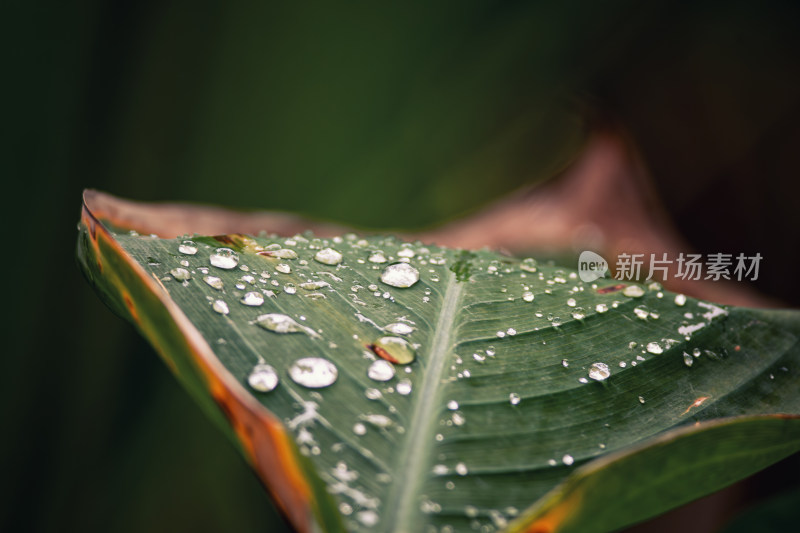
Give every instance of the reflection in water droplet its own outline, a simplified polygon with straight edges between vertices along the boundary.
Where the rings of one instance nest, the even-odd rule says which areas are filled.
[[[411,381],[407,379],[402,379],[404,380],[399,381],[396,387],[397,393],[404,395],[409,395],[412,391],[412,385]]]
[[[220,314],[225,315],[229,314],[229,308],[227,303],[222,300],[215,300],[212,305],[212,309],[216,312]]]
[[[655,342],[651,342],[646,345],[646,348],[647,352],[654,354],[659,354],[663,353],[663,349],[659,343]]]
[[[589,377],[597,381],[602,381],[606,379],[610,376],[610,372],[608,367],[605,363],[597,362],[592,364],[590,368],[588,373]]]
[[[394,334],[401,335],[408,335],[414,331],[414,328],[410,325],[398,322],[387,325],[384,329],[389,332]]]
[[[325,248],[316,252],[314,259],[318,262],[328,265],[337,265],[342,262],[343,258],[341,253],[331,248]]]
[[[276,370],[270,365],[263,363],[255,365],[247,378],[249,386],[255,390],[261,392],[269,392],[273,390],[277,387],[279,380]]]
[[[229,248],[218,248],[209,256],[209,261],[212,266],[223,269],[232,269],[237,266],[239,259],[238,254]]]
[[[223,281],[219,277],[207,275],[203,277],[203,281],[213,288],[219,290],[223,289]]]
[[[289,369],[289,374],[293,381],[302,386],[309,388],[323,388],[329,386],[335,382],[338,376],[338,371],[334,364],[325,359],[314,357],[300,358],[292,364]]]
[[[261,293],[255,292],[247,292],[243,297],[241,301],[244,305],[251,306],[261,306],[264,302],[264,297]]]
[[[198,250],[197,246],[194,242],[189,240],[184,240],[178,247],[178,251],[185,255],[195,255]]]
[[[399,364],[409,364],[415,360],[416,352],[410,343],[403,338],[399,337],[380,337],[374,344],[370,345],[370,349],[378,356],[392,363]]]
[[[376,381],[384,382],[393,378],[395,374],[394,366],[389,362],[382,359],[377,359],[370,366],[367,373],[368,377]]]
[[[415,284],[419,279],[419,271],[414,267],[407,263],[395,263],[386,267],[381,274],[381,281],[386,284],[394,287],[403,288],[408,288]]]
[[[622,292],[625,296],[633,298],[637,298],[642,297],[645,293],[644,289],[638,285],[629,285],[624,288]]]
[[[516,393],[510,393],[509,396],[509,401],[511,405],[517,405],[519,404],[521,400],[520,396]]]
[[[186,281],[191,278],[191,274],[187,269],[183,268],[175,268],[171,270],[170,269],[170,273],[176,281]]]

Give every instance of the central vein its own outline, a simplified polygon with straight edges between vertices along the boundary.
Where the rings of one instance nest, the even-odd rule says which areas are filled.
[[[399,458],[399,473],[387,502],[387,511],[384,515],[386,530],[391,529],[399,533],[412,532],[412,520],[418,513],[417,501],[415,497],[426,474],[425,470],[428,465],[429,450],[432,445],[434,429],[440,403],[437,397],[440,391],[444,370],[453,345],[451,335],[459,306],[463,283],[458,282],[454,274],[450,274],[441,309],[436,325],[428,363],[410,422],[410,429]]]

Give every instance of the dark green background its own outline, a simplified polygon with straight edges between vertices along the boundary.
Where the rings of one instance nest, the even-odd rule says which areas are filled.
[[[274,531],[283,527],[254,476],[176,384],[149,346],[102,305],[74,266],[73,254],[82,188],[93,187],[133,199],[194,201],[248,208],[289,210],[369,228],[419,228],[464,214],[527,183],[551,178],[567,165],[598,118],[618,120],[638,143],[667,209],[691,244],[703,252],[759,252],[765,257],[758,288],[795,307],[800,303],[800,216],[797,181],[800,144],[800,13],[796,2],[487,2],[364,3],[263,2],[245,7],[231,2],[97,1],[88,3],[0,1],[3,100],[2,157],[7,209],[4,272],[7,347],[3,357],[0,531]],[[750,483],[766,494],[800,475],[794,459]]]

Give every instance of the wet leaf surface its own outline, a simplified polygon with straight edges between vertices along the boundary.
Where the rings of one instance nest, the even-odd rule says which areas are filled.
[[[799,413],[800,321],[796,312],[731,308],[666,292],[657,284],[641,286],[605,278],[585,284],[569,269],[483,250],[468,252],[384,237],[242,234],[179,236],[167,239],[130,233],[110,206],[88,194],[79,237],[79,258],[88,278],[111,307],[135,324],[215,421],[234,439],[297,529],[404,531],[530,530],[607,531],[648,517],[722,487],[800,449],[800,425],[795,415]]]

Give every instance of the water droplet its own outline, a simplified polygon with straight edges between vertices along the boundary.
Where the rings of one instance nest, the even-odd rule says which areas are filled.
[[[377,381],[384,382],[393,378],[395,374],[395,370],[393,365],[387,361],[382,359],[378,359],[373,362],[368,369],[367,374],[369,378]]]
[[[386,267],[383,271],[380,278],[382,282],[393,287],[404,288],[412,287],[419,279],[419,271],[414,267],[407,263],[395,263]]]
[[[521,261],[520,265],[520,269],[527,272],[537,272],[537,263],[535,259],[531,258],[526,258]]]
[[[466,420],[465,416],[460,412],[454,412],[451,417],[452,423],[456,426],[461,426],[465,424]]]
[[[299,256],[297,254],[294,250],[288,249],[277,249],[269,253],[270,256],[275,257],[281,259],[295,259]]]
[[[305,282],[299,285],[301,288],[308,291],[314,291],[320,289],[331,286],[327,281],[319,281]]]
[[[363,525],[367,527],[373,527],[378,523],[379,519],[379,515],[375,511],[371,510],[363,510],[356,513],[356,517],[359,522]]]
[[[368,399],[372,400],[376,400],[382,397],[382,395],[381,391],[375,388],[367,388],[365,391],[365,395]]]
[[[677,306],[683,306],[686,304],[687,298],[684,294],[677,294],[675,297],[674,301]]]
[[[288,274],[292,271],[290,265],[283,263],[279,264],[275,267],[276,271],[284,274]]]
[[[454,400],[450,400],[447,404],[447,408],[450,410],[456,410],[460,407],[459,406],[458,402]]]
[[[353,427],[353,432],[357,435],[365,435],[367,430],[365,425],[364,424],[359,422],[360,423],[356,423]]]
[[[179,245],[178,250],[181,253],[185,255],[195,255],[198,250],[197,245],[193,241],[189,240],[185,240]]]
[[[176,281],[186,281],[191,278],[191,274],[187,269],[183,268],[175,268],[171,270],[170,269],[170,273]]]
[[[534,299],[534,294],[530,291],[524,291],[522,295],[523,300],[527,302],[532,302]]]
[[[574,458],[569,454],[565,454],[562,458],[562,460],[563,464],[569,466],[573,464],[574,462]]]
[[[693,351],[693,356],[695,357],[699,357],[701,354],[701,352],[700,348],[694,348]]]
[[[607,304],[601,303],[596,305],[595,309],[597,313],[603,313],[607,312],[609,308],[608,308]]]
[[[568,366],[569,368],[569,363],[567,359],[562,359],[561,363],[563,367],[567,368]]]
[[[574,298],[569,298],[566,302],[567,305],[571,307],[575,307],[577,302],[576,301]]]
[[[513,336],[516,335],[517,332],[515,328],[508,328],[506,332],[509,336]]]
[[[572,317],[576,320],[582,320],[586,317],[585,313],[582,308],[576,308],[576,310],[572,313]]]
[[[377,252],[373,252],[369,257],[368,260],[373,263],[378,263],[378,264],[387,262],[387,259],[384,254],[380,251],[375,251]]]
[[[318,251],[315,256],[314,259],[318,262],[328,265],[337,265],[342,262],[343,258],[341,253],[331,248],[325,248]]]
[[[255,390],[261,392],[269,392],[273,390],[277,387],[279,380],[276,370],[270,365],[264,363],[256,364],[247,378],[249,386]]]
[[[433,265],[443,265],[446,263],[446,259],[441,255],[432,255],[429,260],[429,262]]]
[[[521,400],[520,396],[516,393],[510,393],[509,396],[509,401],[511,405],[517,405],[519,404]]]
[[[232,269],[238,265],[239,259],[238,254],[229,248],[218,248],[209,256],[209,261],[212,266],[223,269]]]
[[[464,476],[468,474],[468,469],[465,463],[461,462],[460,462],[455,465],[455,470],[458,475]]]
[[[296,293],[296,288],[294,284],[292,283],[286,283],[283,288],[284,292],[288,294],[292,295]]]
[[[605,363],[597,362],[592,364],[590,368],[588,373],[589,377],[597,381],[602,381],[608,378],[610,375],[609,367]]]
[[[397,393],[401,395],[409,395],[412,391],[412,385],[411,381],[407,379],[403,379],[398,382],[396,388]]]
[[[648,310],[643,306],[639,306],[634,309],[634,312],[638,319],[646,320],[648,318],[649,314]]]
[[[323,388],[329,386],[335,382],[338,376],[338,371],[335,365],[328,360],[316,357],[308,357],[299,359],[292,364],[289,369],[289,374],[293,381],[302,386],[309,388]]]
[[[663,353],[663,349],[659,343],[655,342],[651,342],[646,345],[646,348],[647,352],[654,354],[659,354]]]
[[[638,400],[640,404],[644,404],[645,402],[645,401],[644,397],[640,395],[639,397],[638,395]]]
[[[622,292],[626,297],[637,298],[642,297],[645,293],[644,289],[638,285],[629,285],[624,288]]]
[[[370,349],[377,355],[383,359],[395,364],[409,364],[414,361],[416,354],[415,350],[408,341],[400,337],[382,337],[376,340],[374,344],[370,345]]]
[[[229,308],[227,303],[222,300],[215,300],[212,305],[212,309],[216,312],[220,314],[225,315],[229,314]]]
[[[243,297],[241,301],[244,305],[251,306],[261,306],[264,302],[264,297],[261,293],[255,292],[247,292]]]
[[[292,318],[286,315],[277,313],[269,313],[257,317],[256,322],[259,326],[270,331],[281,333],[294,333],[307,331],[304,327],[299,324]]]
[[[409,247],[405,247],[398,251],[397,256],[403,258],[409,259],[414,257],[415,253],[413,249]]]
[[[687,367],[691,367],[692,366],[694,362],[694,358],[689,354],[685,352],[683,352],[683,358],[684,362]]]
[[[410,325],[398,322],[387,325],[384,329],[389,332],[394,334],[401,335],[408,335],[414,331],[414,328]]]
[[[473,353],[473,359],[476,361],[480,363],[484,363],[486,359],[486,356],[480,353],[476,352],[477,353]]]
[[[219,277],[207,275],[203,277],[203,281],[213,288],[219,290],[223,289],[223,281]]]

